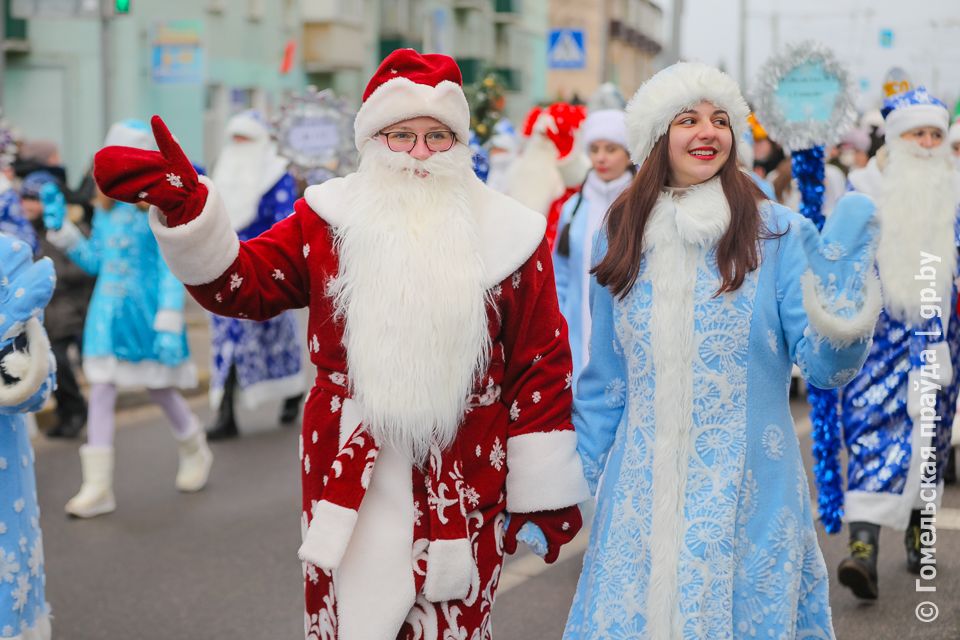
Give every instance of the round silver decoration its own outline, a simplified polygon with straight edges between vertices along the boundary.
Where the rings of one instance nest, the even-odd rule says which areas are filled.
[[[343,99],[336,97],[330,88],[319,92],[315,86],[309,86],[304,93],[293,96],[281,106],[274,124],[279,153],[290,160],[293,174],[308,184],[316,184],[332,177],[346,175],[356,169],[358,158],[354,144],[353,125],[355,114]]]
[[[770,57],[758,73],[751,96],[757,118],[773,140],[790,150],[808,149],[817,146],[835,144],[856,122],[854,86],[847,70],[836,58],[830,49],[814,40],[787,45],[784,53]],[[826,76],[837,82],[837,93],[827,118],[797,119],[784,112],[782,101],[778,96],[782,81],[789,75],[805,65],[819,65]]]

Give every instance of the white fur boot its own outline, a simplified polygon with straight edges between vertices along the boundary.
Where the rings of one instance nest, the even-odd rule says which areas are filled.
[[[115,511],[116,505],[113,490],[114,453],[113,447],[102,447],[85,445],[80,447],[82,474],[82,484],[78,493],[66,503],[65,510],[69,515],[81,518],[89,518]]]
[[[198,428],[182,440],[178,440],[179,458],[179,465],[176,480],[177,489],[184,492],[195,492],[204,488],[207,482],[212,464],[213,456],[207,444],[204,430],[198,424]]]

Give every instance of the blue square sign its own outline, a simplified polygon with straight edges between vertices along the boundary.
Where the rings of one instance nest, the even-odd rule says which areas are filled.
[[[584,41],[584,31],[579,29],[552,29],[548,35],[548,67],[552,69],[581,69],[585,68],[586,56]]]

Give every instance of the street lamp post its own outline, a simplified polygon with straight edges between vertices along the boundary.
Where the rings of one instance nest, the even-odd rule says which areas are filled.
[[[113,0],[100,0],[100,56],[102,103],[102,120],[103,134],[107,132],[112,122],[112,102],[113,84],[112,43],[110,27],[110,23],[113,12]]]

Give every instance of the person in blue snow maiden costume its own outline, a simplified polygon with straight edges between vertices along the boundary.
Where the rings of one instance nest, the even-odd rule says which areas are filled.
[[[23,413],[39,411],[55,385],[55,365],[40,314],[51,298],[55,284],[53,263],[47,257],[33,263],[31,248],[22,240],[0,233],[0,637],[4,640],[48,640],[51,636],[50,609],[45,597],[45,572],[34,469],[34,456]]]
[[[255,409],[268,399],[284,398],[279,419],[281,424],[292,425],[297,418],[306,383],[302,365],[302,352],[296,317],[289,311],[262,322],[211,315],[212,361],[210,403],[218,412],[207,432],[207,440],[214,440],[235,437],[239,434],[235,417],[235,403],[246,409]],[[227,140],[219,156],[211,177],[222,194],[231,218],[231,225],[242,241],[254,238],[291,214],[297,196],[295,179],[288,169],[290,161],[279,155],[261,115],[255,111],[246,111],[231,118],[226,127]]]
[[[872,201],[862,195],[848,195],[834,212],[822,234],[805,218],[767,200],[738,165],[736,144],[747,125],[748,108],[735,82],[723,72],[701,63],[678,63],[658,73],[639,89],[627,108],[628,142],[639,173],[609,214],[598,243],[591,297],[592,329],[589,360],[575,390],[574,424],[587,480],[597,492],[597,510],[582,572],[564,634],[566,640],[652,639],[833,638],[827,571],[818,545],[807,481],[789,407],[790,370],[796,362],[806,379],[822,388],[843,385],[855,375],[867,354],[880,305],[880,290],[872,269],[877,232]]]
[[[191,493],[205,487],[213,460],[203,428],[178,390],[197,386],[196,370],[189,358],[184,315],[185,290],[164,262],[148,224],[147,207],[118,202],[99,194],[89,239],[65,217],[64,197],[54,184],[46,184],[40,194],[48,240],[88,273],[98,276],[85,321],[82,350],[84,374],[90,386],[86,444],[80,448],[83,481],[79,491],[64,508],[73,517],[88,518],[111,512],[117,508],[113,490],[115,407],[119,387],[145,387],[170,420],[180,459],[175,484],[178,490]],[[130,119],[111,126],[104,146],[121,145],[148,148],[154,143],[146,123]],[[167,178],[172,185],[181,179],[172,173]]]
[[[957,295],[958,200],[957,177],[947,142],[949,114],[944,104],[920,87],[885,101],[885,160],[871,159],[867,166],[848,175],[852,188],[875,199],[883,231],[877,253],[877,266],[883,292],[883,308],[876,327],[874,342],[862,371],[840,391],[842,435],[848,454],[846,491],[843,495],[843,520],[848,524],[850,555],[838,565],[838,579],[859,598],[869,600],[879,597],[877,559],[881,526],[905,532],[906,570],[920,575],[925,546],[934,539],[922,529],[922,518],[933,518],[940,505],[956,404],[960,359],[960,323],[955,314]]]

